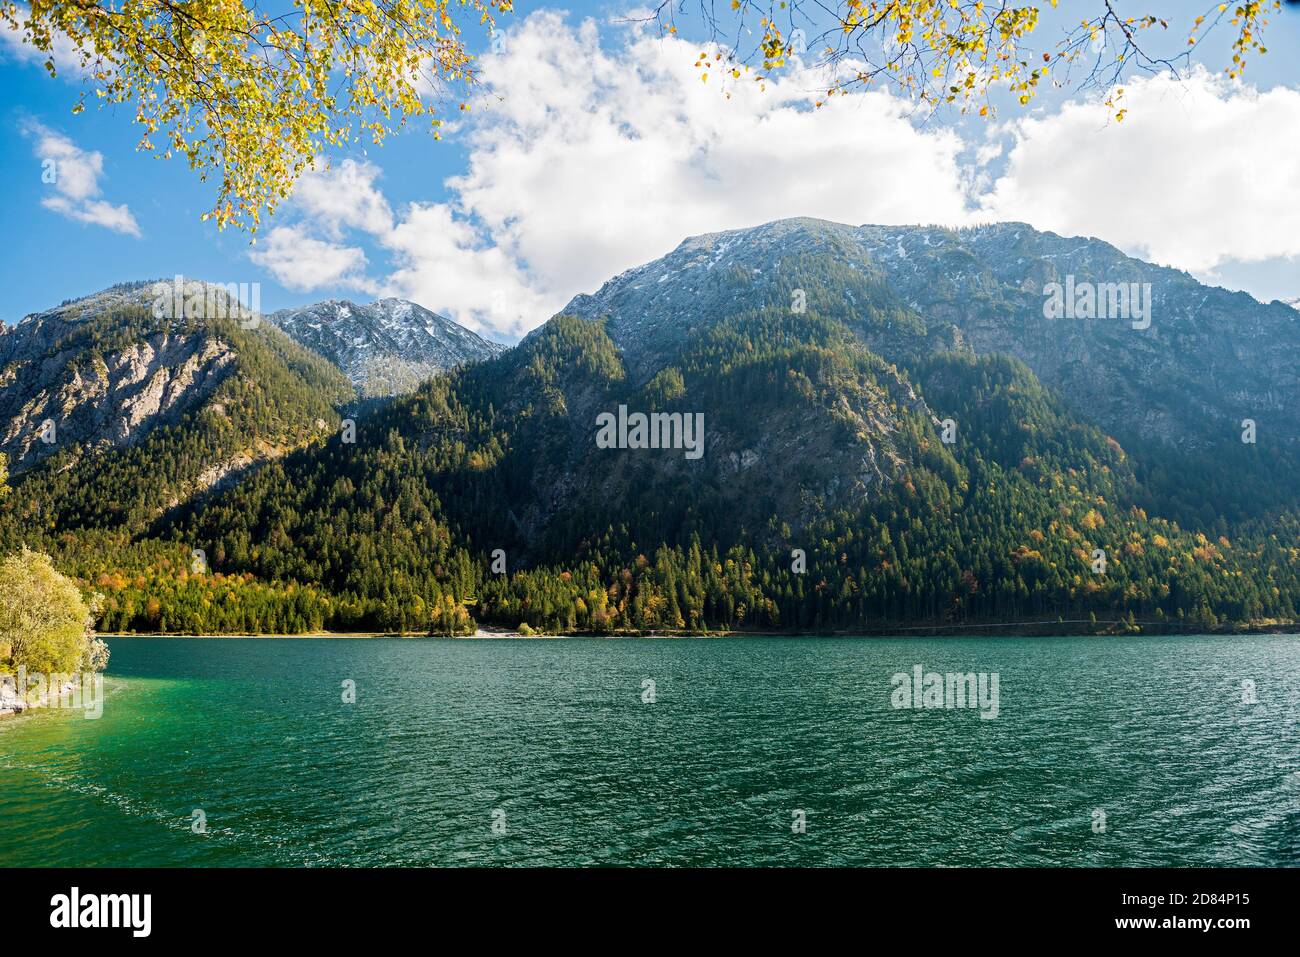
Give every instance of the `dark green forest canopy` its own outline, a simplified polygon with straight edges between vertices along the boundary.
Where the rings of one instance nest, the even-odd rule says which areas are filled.
[[[43,547],[105,598],[101,629],[200,633],[316,631],[324,628],[464,633],[478,623],[546,630],[750,629],[857,630],[1025,621],[1133,620],[1192,628],[1295,618],[1300,595],[1300,534],[1292,467],[1282,452],[1213,445],[1199,452],[1120,443],[1077,414],[1017,359],[958,350],[911,350],[894,365],[866,347],[861,328],[832,316],[770,307],[737,313],[690,332],[652,375],[632,375],[602,322],[561,316],[497,359],[451,371],[357,418],[354,443],[338,429],[351,396],[336,374],[264,333],[224,328],[218,334],[239,339],[240,368],[221,384],[221,416],[208,407],[130,447],[101,456],[66,456],[17,479],[3,506],[2,545]],[[692,463],[678,450],[597,449],[594,417],[621,404],[644,411],[704,412],[708,441],[706,456]],[[178,494],[214,449],[233,453],[253,440],[275,442],[284,451],[224,488],[187,498]],[[958,423],[955,443],[940,440],[944,419]],[[506,573],[490,570],[495,549],[505,552]],[[1104,575],[1093,570],[1098,549],[1106,554]],[[857,323],[890,322],[867,310]],[[1205,515],[1206,501],[1230,505]]]
[[[966,228],[851,226],[798,218],[688,239],[663,258],[620,274],[496,358],[448,370],[400,398],[359,400],[338,368],[270,327],[227,322],[163,321],[107,292],[50,312],[26,333],[37,351],[0,386],[0,412],[23,415],[36,369],[66,367],[41,400],[104,376],[104,362],[148,342],[158,355],[168,343],[221,359],[167,419],[108,449],[80,445],[74,422],[56,448],[24,445],[0,511],[0,547],[40,547],[104,596],[103,628],[179,632],[357,630],[468,632],[477,623],[555,631],[778,629],[801,632],[980,627],[1016,622],[1095,630],[1269,627],[1295,621],[1300,597],[1300,418],[1294,405],[1300,332],[1295,309],[1199,283],[1188,274],[1142,262],[1099,240],[1063,237],[1011,223]],[[1045,318],[1043,289],[1067,279],[1150,285],[1149,324]],[[596,441],[598,416],[618,410],[703,417],[704,454],[696,459],[679,448],[600,448]],[[1241,441],[1245,419],[1258,423],[1258,442]]]

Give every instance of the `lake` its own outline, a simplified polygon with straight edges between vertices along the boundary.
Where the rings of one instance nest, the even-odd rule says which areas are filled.
[[[470,640],[353,638],[113,639],[102,718],[59,710],[0,719],[0,865],[325,866],[428,865],[909,865],[1274,866],[1300,863],[1300,638],[1293,636],[866,639],[813,638]],[[922,688],[902,695],[919,665],[922,673],[996,675],[997,708],[923,707]]]

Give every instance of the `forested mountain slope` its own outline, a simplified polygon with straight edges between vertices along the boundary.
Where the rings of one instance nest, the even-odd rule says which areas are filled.
[[[1014,224],[955,232],[922,228],[845,227],[801,219],[689,240],[662,260],[623,274],[532,333],[515,349],[452,369],[340,426],[351,392],[336,369],[315,366],[272,330],[222,329],[241,370],[259,364],[256,384],[213,368],[211,390],[136,441],[64,461],[53,455],[18,477],[3,509],[7,542],[38,538],[77,573],[104,590],[107,627],[166,631],[348,629],[465,632],[476,622],[550,630],[753,629],[868,631],[1038,623],[1045,629],[1210,629],[1295,621],[1300,600],[1300,500],[1295,483],[1295,310],[1256,303],[1129,258],[1094,240],[1067,240]],[[1150,321],[1046,318],[1043,289],[1070,276],[1078,283],[1151,283]],[[239,444],[232,437],[276,438],[276,455],[199,495],[194,471]],[[256,396],[233,433],[213,407],[230,409],[235,385]],[[168,501],[140,479],[154,467]],[[1242,442],[1242,419],[1256,422],[1257,442]],[[36,526],[12,520],[49,507]]]

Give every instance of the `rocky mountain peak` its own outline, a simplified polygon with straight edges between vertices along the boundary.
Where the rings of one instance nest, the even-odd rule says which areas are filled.
[[[435,373],[464,363],[490,358],[506,347],[482,337],[449,319],[406,299],[384,298],[366,305],[339,299],[272,313],[268,318],[294,340],[338,364],[363,394],[374,396],[405,392]]]
[[[952,348],[1014,356],[1105,428],[1181,446],[1228,432],[1243,418],[1268,418],[1287,442],[1300,442],[1300,417],[1281,397],[1300,389],[1300,375],[1289,358],[1300,344],[1294,309],[1262,304],[1248,295],[1202,284],[1185,272],[1144,262],[1103,241],[1039,231],[1021,222],[967,227],[844,225],[803,217],[690,238],[662,258],[622,273],[591,294],[575,297],[563,312],[587,319],[603,319],[634,380],[644,381],[672,359],[683,344],[727,319],[765,310],[841,320],[874,351],[893,363]],[[1069,283],[1069,288],[1136,289],[1148,298],[1144,315],[1049,318],[1044,308],[1048,290]]]

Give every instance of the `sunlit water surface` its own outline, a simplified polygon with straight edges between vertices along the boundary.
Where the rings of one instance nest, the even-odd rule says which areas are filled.
[[[389,639],[114,639],[102,719],[55,711],[0,719],[0,865],[1117,865],[1295,865],[1300,858],[1300,637],[1255,636],[1242,638],[445,640]],[[982,721],[976,709],[894,709],[891,676],[919,664],[927,671],[999,674],[999,715]],[[356,703],[343,702],[346,681],[356,682]],[[1256,704],[1244,702],[1244,681],[1254,681]],[[195,834],[195,809],[206,817],[206,832]],[[646,678],[654,682],[654,702],[643,701]]]

